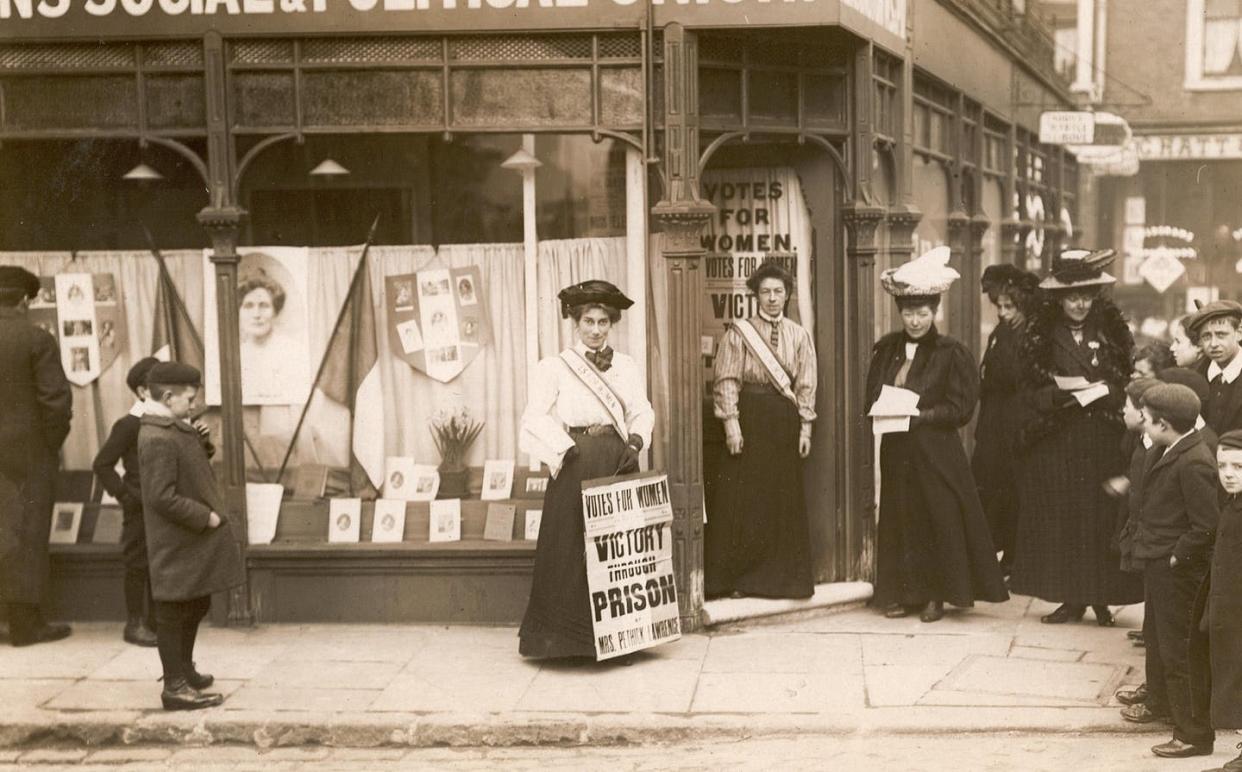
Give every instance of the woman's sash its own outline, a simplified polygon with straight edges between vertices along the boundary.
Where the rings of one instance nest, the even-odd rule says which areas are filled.
[[[623,441],[627,441],[629,436],[625,415],[625,405],[619,396],[602,378],[598,371],[576,350],[571,348],[561,351],[560,357],[577,377],[598,400],[610,416],[613,426]]]
[[[738,330],[747,348],[762,364],[772,384],[777,391],[797,406],[797,399],[792,389],[792,380],[769,347],[767,343],[763,341],[751,320],[746,320],[733,324],[734,328]]]

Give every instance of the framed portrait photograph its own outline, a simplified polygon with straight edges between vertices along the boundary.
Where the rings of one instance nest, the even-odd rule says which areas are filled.
[[[82,520],[83,503],[58,502],[54,505],[53,512],[52,525],[49,536],[49,544],[76,544]]]
[[[430,502],[429,535],[429,542],[448,542],[461,540],[461,499],[445,499]]]
[[[510,498],[513,483],[515,462],[511,460],[485,460],[483,476],[483,486],[481,496],[481,500],[500,500]]]
[[[385,499],[376,499],[371,534],[371,543],[398,543],[403,541],[406,515],[406,504],[405,500]]]
[[[329,500],[329,530],[328,539],[329,543],[359,543],[361,512],[361,498],[340,498]]]

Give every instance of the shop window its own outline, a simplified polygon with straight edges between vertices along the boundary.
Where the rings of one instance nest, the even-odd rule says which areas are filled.
[[[313,126],[386,125],[417,126],[443,125],[443,81],[439,71],[402,71],[308,71],[303,74],[303,99],[306,124]]]
[[[535,127],[563,125],[587,126],[591,124],[591,71],[586,69],[491,69],[454,70],[450,76],[455,123],[464,126],[494,126]]]
[[[233,95],[233,122],[236,127],[285,127],[294,125],[295,119],[293,76],[292,72],[256,72],[252,73],[235,73],[231,79]]]
[[[705,119],[716,119],[732,122],[742,122],[741,91],[741,70],[710,68],[699,68],[700,115]]]
[[[408,190],[340,188],[327,190],[302,188],[279,190],[256,190],[248,197],[247,208],[252,225],[249,241],[254,244],[277,246],[339,246],[357,244],[368,231],[375,216],[379,215],[375,244],[402,243],[411,231],[409,219],[411,209]]]
[[[614,126],[639,125],[643,124],[643,77],[642,70],[637,68],[609,68],[601,70],[600,77],[601,105],[601,121],[605,124]]]
[[[200,128],[206,123],[203,79],[201,75],[152,75],[145,79],[146,114],[149,127],[158,129],[171,128]]]
[[[795,74],[784,72],[777,72],[757,70],[749,72],[749,96],[751,117],[760,120],[796,121],[798,113],[798,80]]]
[[[626,207],[625,144],[614,140],[605,140],[597,143],[584,135],[551,135],[536,137],[536,156],[542,164],[537,173],[537,226],[540,240],[617,236],[625,236]]]
[[[1188,0],[1185,76],[1185,88],[1193,90],[1223,90],[1242,89],[1242,0]]]
[[[846,101],[847,92],[843,78],[809,73],[803,76],[804,111],[808,122],[840,125],[845,123],[847,114]]]
[[[13,130],[93,129],[137,127],[137,86],[132,76],[65,77],[51,76],[4,78],[4,112],[5,128]]]

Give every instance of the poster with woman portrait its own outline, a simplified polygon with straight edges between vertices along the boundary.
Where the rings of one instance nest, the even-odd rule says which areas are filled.
[[[307,400],[311,389],[312,365],[310,361],[308,299],[306,280],[308,254],[306,248],[272,247],[239,249],[240,257],[237,292],[239,340],[243,405],[299,405]],[[206,401],[210,406],[221,403],[218,333],[214,269],[208,258],[203,261],[205,318],[204,331]]]

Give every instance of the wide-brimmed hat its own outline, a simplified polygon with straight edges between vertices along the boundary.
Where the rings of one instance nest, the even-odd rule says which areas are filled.
[[[935,296],[944,293],[961,274],[947,265],[952,253],[948,246],[940,246],[927,252],[899,267],[887,269],[880,275],[880,283],[884,290],[895,297],[916,296]]]
[[[1103,270],[1114,261],[1116,253],[1113,249],[1090,250],[1080,249],[1065,250],[1053,257],[1051,268],[1048,275],[1040,282],[1039,288],[1051,290],[1110,285],[1116,283],[1116,279]]]
[[[18,266],[6,265],[0,267],[0,291],[19,292],[23,293],[26,298],[32,298],[38,295],[40,288],[40,282],[37,276],[25,269]]]
[[[1195,313],[1186,318],[1183,322],[1183,327],[1191,341],[1196,340],[1203,326],[1210,321],[1222,318],[1233,318],[1242,320],[1242,304],[1231,300],[1216,300],[1203,306]]]
[[[615,285],[603,280],[589,280],[562,289],[558,294],[561,305],[562,318],[568,318],[573,308],[586,304],[597,303],[619,310],[625,310],[633,305],[633,301],[623,294]]]

